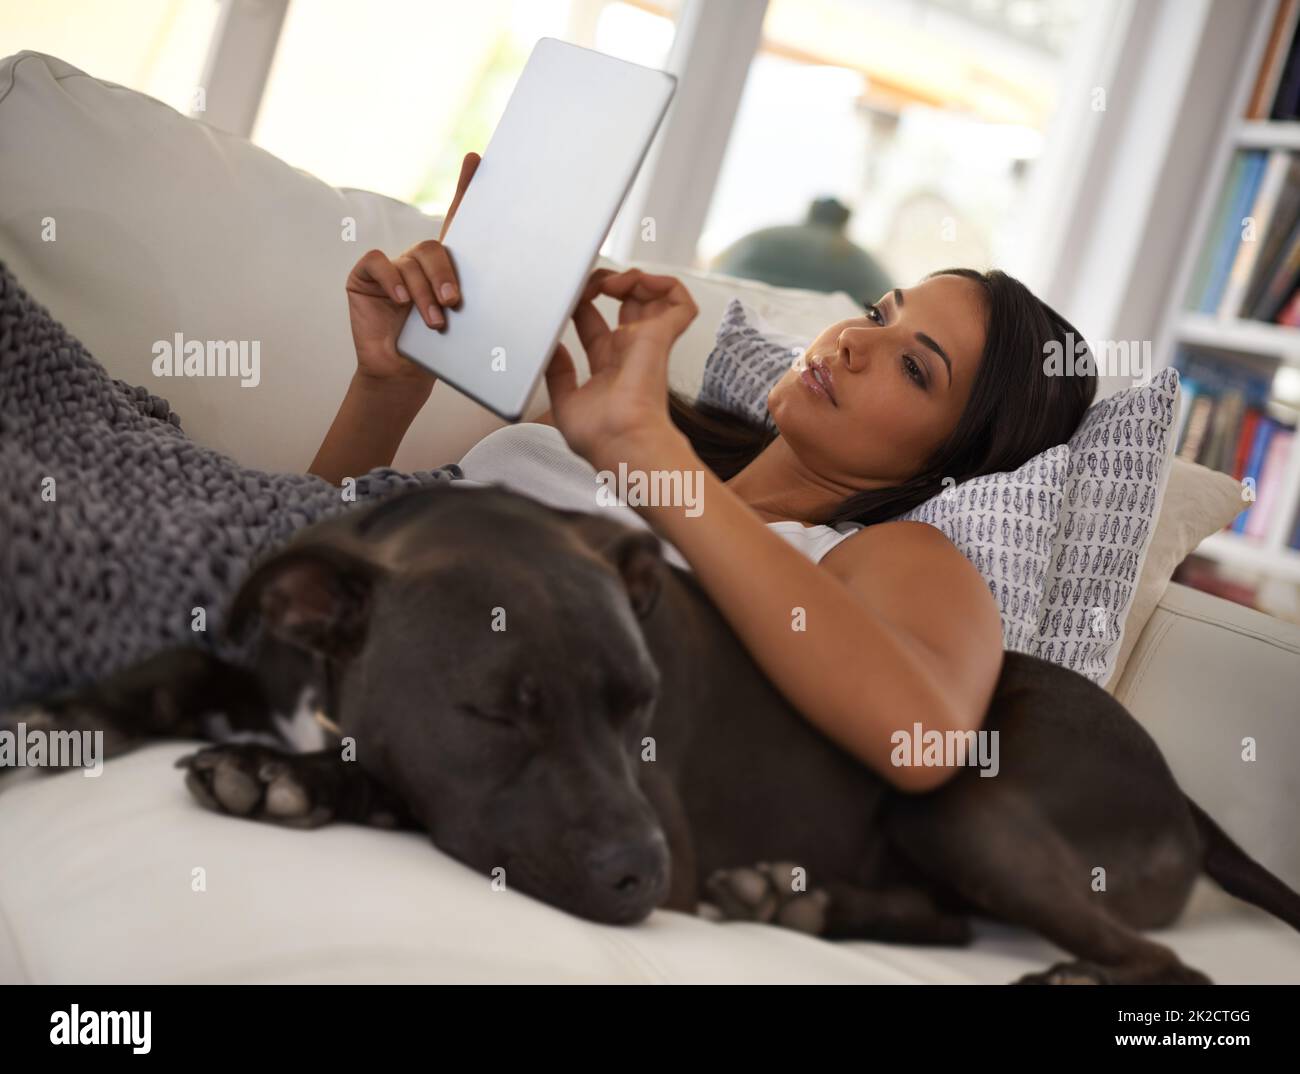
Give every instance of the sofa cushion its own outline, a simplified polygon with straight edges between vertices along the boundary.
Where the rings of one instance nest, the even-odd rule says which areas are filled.
[[[1030,932],[976,918],[971,947],[909,946],[870,942],[829,942],[775,926],[738,922],[720,923],[661,909],[636,926],[609,926],[579,919],[510,889],[493,890],[491,879],[447,856],[418,833],[383,831],[342,824],[304,833],[210,813],[192,801],[173,762],[195,744],[165,743],[108,762],[95,780],[74,772],[41,777],[0,792],[0,861],[21,861],[24,868],[0,870],[0,983],[666,983],[1003,983],[1062,959],[1062,952]],[[1220,983],[1284,983],[1300,979],[1300,936],[1270,917],[1223,895],[1204,880],[1177,926],[1151,934]]]
[[[1183,790],[1201,805],[1242,848],[1291,887],[1300,892],[1300,841],[1296,835],[1296,803],[1300,798],[1300,723],[1296,698],[1300,696],[1300,626],[1173,582],[1165,590],[1112,693],[1154,738]]]

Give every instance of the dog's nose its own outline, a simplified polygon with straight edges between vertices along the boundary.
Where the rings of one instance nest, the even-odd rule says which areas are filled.
[[[604,898],[629,909],[649,912],[663,893],[668,874],[668,852],[665,838],[661,832],[656,832],[648,839],[611,841],[595,848],[588,853],[586,863],[594,889],[603,894]]]

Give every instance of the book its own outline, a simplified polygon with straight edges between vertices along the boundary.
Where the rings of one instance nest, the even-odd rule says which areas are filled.
[[[1249,119],[1266,119],[1276,94],[1291,41],[1295,35],[1297,19],[1300,14],[1300,0],[1282,0],[1277,9],[1263,60],[1249,102],[1246,115]]]
[[[1293,35],[1282,68],[1278,84],[1269,113],[1269,118],[1276,120],[1289,120],[1295,118],[1300,105],[1300,49],[1297,48],[1300,38]]]
[[[1262,462],[1256,488],[1256,503],[1247,520],[1246,535],[1266,538],[1273,517],[1284,491],[1283,486],[1284,476],[1296,431],[1279,425],[1272,435]]]
[[[1219,318],[1237,317],[1252,276],[1255,263],[1268,231],[1273,212],[1280,198],[1291,167],[1292,154],[1284,150],[1273,150],[1268,154],[1256,193],[1246,214],[1253,224],[1253,233],[1250,239],[1241,236],[1229,273],[1228,280],[1218,307]]]
[[[1201,312],[1216,313],[1237,251],[1241,244],[1243,221],[1256,195],[1268,155],[1263,150],[1250,150],[1240,154],[1242,166],[1239,172],[1234,167],[1235,183],[1228,216],[1218,236],[1205,293],[1202,298]],[[1297,254],[1297,266],[1300,266],[1300,254]]]
[[[1265,416],[1260,422],[1256,432],[1243,478],[1253,479],[1256,492],[1256,499],[1246,510],[1236,516],[1233,525],[1234,532],[1254,536],[1258,536],[1260,511],[1257,510],[1260,501],[1258,494],[1260,469],[1271,438],[1278,425],[1275,420]]]
[[[1191,462],[1195,462],[1205,438],[1213,402],[1207,393],[1202,393],[1196,397],[1191,406],[1187,429],[1182,448],[1177,453],[1179,457]]]
[[[1250,452],[1259,421],[1263,415],[1259,408],[1251,406],[1246,411],[1242,419],[1234,453],[1233,463],[1230,472],[1235,479],[1240,480],[1245,475]]]
[[[1238,316],[1248,316],[1251,308],[1256,305],[1272,278],[1272,274],[1283,252],[1283,245],[1300,215],[1300,158],[1293,155],[1284,185],[1271,217],[1269,227],[1256,260],[1245,296],[1238,310]]]
[[[1209,468],[1229,473],[1233,463],[1232,455],[1235,448],[1236,436],[1245,404],[1243,393],[1237,388],[1227,388],[1219,397],[1211,413],[1209,428],[1205,444],[1197,461]]]
[[[1250,318],[1263,321],[1273,321],[1279,314],[1300,281],[1300,219],[1296,220],[1287,238],[1277,264],[1271,269],[1271,278],[1256,303],[1249,311]]]
[[[1277,324],[1289,327],[1300,327],[1300,289],[1296,289],[1276,317]]]
[[[1202,390],[1197,381],[1186,375],[1182,375],[1180,366],[1179,399],[1179,405],[1175,428],[1173,432],[1173,442],[1175,446],[1175,455],[1179,452],[1185,436],[1192,404],[1198,393]],[[1173,364],[1178,365],[1178,357]]]
[[[1227,226],[1231,221],[1231,211],[1234,192],[1244,166],[1244,160],[1241,154],[1235,154],[1219,196],[1200,254],[1187,298],[1187,307],[1203,311],[1206,307],[1205,299],[1211,270],[1219,245],[1225,235]]]

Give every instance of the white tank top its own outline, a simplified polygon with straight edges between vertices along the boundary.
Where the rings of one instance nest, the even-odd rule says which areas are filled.
[[[619,504],[606,505],[597,500],[599,485],[594,467],[570,449],[558,429],[550,425],[527,422],[502,427],[481,439],[458,463],[465,477],[452,483],[452,487],[498,483],[555,508],[599,513],[635,528],[650,529],[648,524],[634,508]],[[804,524],[791,520],[766,524],[814,562],[818,562],[837,544],[863,527],[856,523],[841,523],[836,527]],[[676,548],[660,538],[666,560],[687,571],[691,567]]]

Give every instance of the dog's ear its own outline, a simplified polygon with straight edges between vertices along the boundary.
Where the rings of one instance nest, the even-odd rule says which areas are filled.
[[[373,589],[383,569],[333,545],[321,543],[289,548],[275,554],[255,568],[242,585],[230,608],[226,630],[237,641],[246,633],[252,620],[258,616],[270,635],[303,649],[332,658],[345,658],[356,653],[364,639]]]
[[[620,573],[636,616],[643,619],[652,612],[662,589],[665,566],[659,539],[649,531],[625,530],[604,544],[602,552]]]

